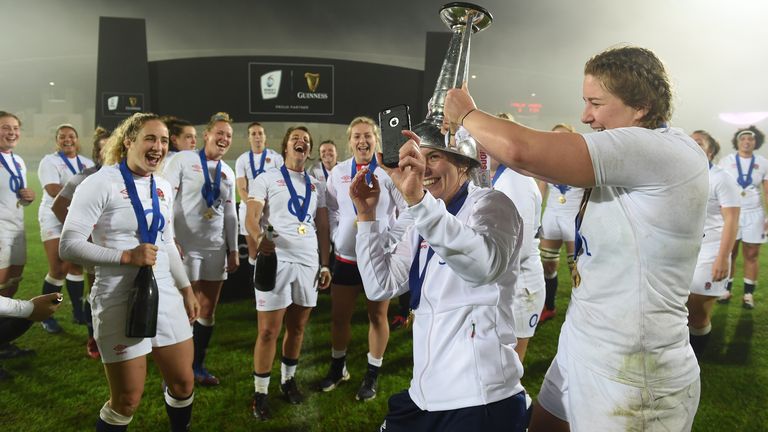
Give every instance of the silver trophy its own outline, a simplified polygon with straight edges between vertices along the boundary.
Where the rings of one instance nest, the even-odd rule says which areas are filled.
[[[453,32],[446,55],[444,59],[433,95],[428,105],[428,113],[424,121],[413,127],[413,131],[421,138],[421,146],[429,147],[451,152],[470,158],[484,168],[487,164],[487,158],[483,158],[478,153],[477,146],[474,140],[466,131],[457,132],[457,139],[451,140],[441,133],[441,129],[444,119],[444,107],[446,94],[449,89],[461,87],[468,77],[468,65],[471,35],[487,28],[492,22],[492,16],[485,8],[469,3],[455,2],[444,5],[440,12],[440,16],[443,21]],[[480,179],[472,179],[478,184],[487,183]],[[467,31],[467,26],[471,26],[471,31]]]

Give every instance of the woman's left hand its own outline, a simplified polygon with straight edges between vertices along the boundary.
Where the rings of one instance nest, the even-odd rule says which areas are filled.
[[[379,200],[380,192],[379,182],[375,175],[371,174],[371,185],[369,186],[366,181],[367,176],[370,172],[367,166],[363,166],[356,174],[352,181],[349,188],[349,195],[355,207],[358,221],[372,221],[376,219],[376,208]]]
[[[183,298],[184,304],[185,309],[189,319],[190,323],[194,322],[199,316],[200,310],[200,305],[190,285],[180,290]]]

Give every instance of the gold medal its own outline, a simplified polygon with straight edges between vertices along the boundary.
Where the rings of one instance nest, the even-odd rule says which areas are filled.
[[[19,199],[18,201],[17,199],[16,207],[19,208],[23,205],[21,199]]]
[[[572,273],[572,285],[574,289],[576,288],[580,285],[581,279],[579,272],[575,265],[574,266]]]
[[[357,229],[358,223],[358,221],[357,216],[354,220],[354,225],[355,229]]]
[[[207,220],[211,220],[214,216],[215,213],[214,212],[213,208],[209,207],[202,213],[202,214],[205,219]]]
[[[742,190],[741,194],[742,198],[744,196],[746,196],[746,191],[744,190]]]
[[[298,228],[297,229],[298,234],[302,236],[306,235],[308,231],[307,226],[303,224],[299,224]]]
[[[564,204],[566,203],[566,199],[565,195],[561,195],[558,199],[558,200],[560,204]]]

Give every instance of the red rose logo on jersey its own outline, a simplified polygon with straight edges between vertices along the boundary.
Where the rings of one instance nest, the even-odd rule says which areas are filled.
[[[158,198],[164,201],[165,201],[164,192],[159,188],[156,189],[156,193],[158,197]]]
[[[704,287],[706,291],[707,290],[710,290],[712,286],[713,285],[709,282],[706,282]]]
[[[121,196],[125,199],[129,199],[129,195],[128,194],[127,189],[124,189],[120,191]]]

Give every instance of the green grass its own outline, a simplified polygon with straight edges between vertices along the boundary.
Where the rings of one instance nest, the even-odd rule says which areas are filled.
[[[279,363],[275,363],[270,390],[274,420],[260,424],[250,417],[250,398],[253,391],[252,368],[252,350],[256,335],[256,315],[251,299],[221,304],[217,312],[217,323],[207,361],[208,366],[223,382],[218,388],[197,388],[194,406],[193,431],[365,431],[376,430],[386,412],[388,396],[408,387],[412,363],[410,333],[405,330],[393,331],[386,354],[377,398],[367,403],[356,402],[354,397],[365,369],[367,345],[367,326],[362,294],[353,323],[353,341],[348,351],[351,380],[330,393],[319,393],[312,388],[326,374],[330,353],[330,297],[322,294],[307,328],[297,379],[307,398],[305,403],[297,407],[287,405],[279,396]],[[11,381],[0,381],[0,430],[4,432],[19,431],[92,431],[100,408],[110,395],[101,363],[85,356],[86,328],[71,323],[71,305],[66,302],[56,314],[65,331],[58,335],[47,335],[38,324],[17,341],[19,346],[37,350],[37,356],[4,361],[1,365],[16,377]],[[768,386],[768,298],[762,294],[768,285],[767,272],[763,269],[756,298],[758,308],[749,312],[740,308],[741,283],[735,290],[735,300],[728,306],[715,306],[712,338],[708,351],[702,361],[702,396],[694,427],[694,431],[768,431],[768,397],[765,390]],[[524,386],[535,396],[557,347],[557,340],[570,293],[569,280],[561,276],[557,318],[540,326],[530,343],[525,364]],[[28,261],[18,298],[28,298],[39,294],[47,266],[39,236],[36,204],[26,209]],[[143,401],[131,425],[131,430],[142,431],[168,430],[160,386],[160,375],[150,362]],[[40,194],[35,175],[31,175],[29,180]],[[560,275],[567,274],[564,258]],[[764,252],[761,264],[768,262]]]

